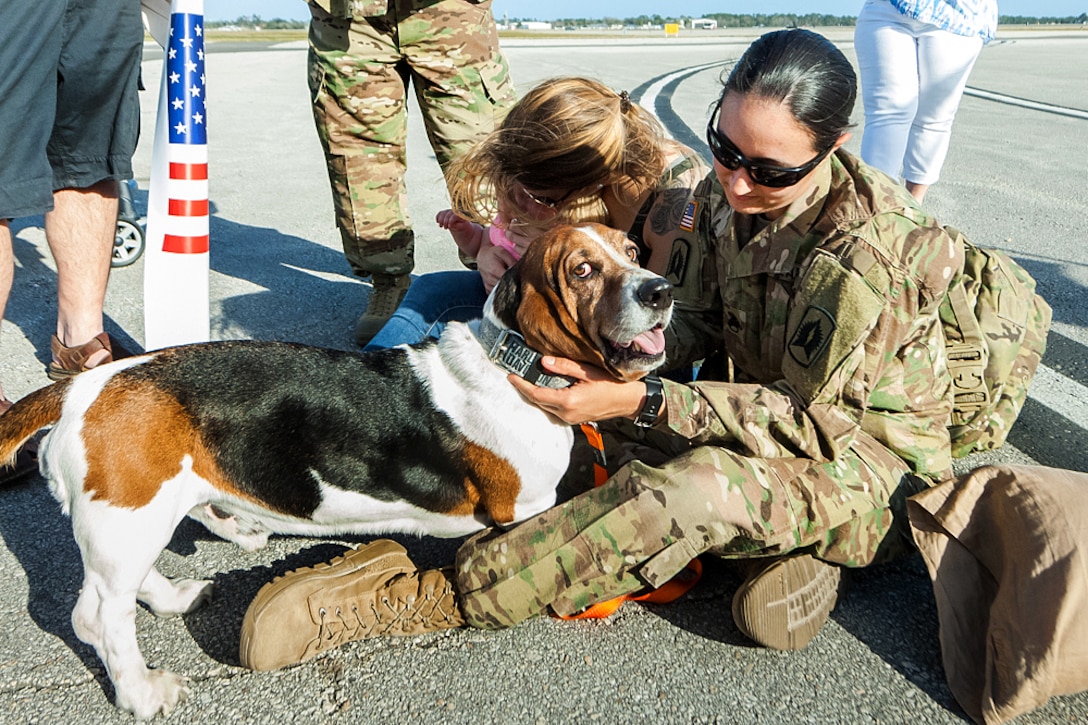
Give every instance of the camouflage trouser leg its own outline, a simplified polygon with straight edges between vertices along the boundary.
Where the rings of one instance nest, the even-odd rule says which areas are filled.
[[[544,612],[549,607],[559,614],[573,614],[597,602],[665,583],[703,551],[736,558],[773,556],[803,549],[827,560],[851,566],[863,566],[903,550],[909,541],[903,508],[905,498],[926,484],[908,473],[904,462],[864,435],[855,448],[831,464],[798,459],[760,459],[744,457],[724,448],[697,447],[656,468],[633,460],[602,485],[505,532],[490,529],[468,540],[457,553],[457,585],[467,622],[481,628],[502,628]]]
[[[407,123],[406,96],[408,82],[414,82],[432,146],[442,166],[491,131],[497,118],[515,96],[505,59],[500,52],[489,2],[477,4],[454,0],[425,3],[397,0],[385,16],[338,18],[311,4],[309,83],[315,123],[325,154],[337,220],[347,258],[356,274],[407,274],[414,268],[414,242],[405,187]]]
[[[455,158],[462,155],[496,127],[516,98],[516,89],[510,77],[508,63],[499,46],[498,34],[491,11],[491,0],[469,3],[459,0],[441,0],[430,2],[415,1],[414,5],[423,5],[414,14],[400,8],[399,38],[401,50],[406,58],[430,143],[442,170]],[[397,0],[398,6],[413,5],[412,0]]]

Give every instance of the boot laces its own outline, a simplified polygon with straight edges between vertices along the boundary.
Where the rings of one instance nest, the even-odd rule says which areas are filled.
[[[390,279],[376,279],[373,284],[373,288],[366,309],[366,315],[377,317],[389,317],[394,313],[399,305],[406,287],[398,283],[398,278]]]
[[[337,647],[341,644],[376,635],[404,633],[423,633],[442,628],[455,617],[444,605],[448,592],[446,587],[436,594],[434,585],[428,584],[423,589],[422,598],[412,595],[394,598],[385,593],[368,605],[354,602],[347,606],[337,606],[330,609],[323,607],[319,609],[320,620],[317,646],[319,650]]]

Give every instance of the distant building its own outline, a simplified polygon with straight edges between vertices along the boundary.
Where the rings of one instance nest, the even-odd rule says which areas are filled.
[[[717,20],[704,18],[699,18],[697,19],[691,19],[691,25],[692,29],[714,30],[718,28]]]
[[[533,21],[522,21],[517,24],[520,29],[529,30],[550,30],[553,26],[551,22]]]

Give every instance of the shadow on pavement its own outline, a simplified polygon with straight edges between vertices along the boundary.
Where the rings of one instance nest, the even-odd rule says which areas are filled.
[[[288,341],[347,350],[357,349],[353,336],[354,321],[365,305],[370,288],[354,276],[338,244],[334,249],[301,237],[284,234],[273,228],[240,224],[220,216],[213,199],[210,204],[210,233],[212,241],[209,261],[213,288],[212,328],[212,339],[247,339]],[[143,220],[146,216],[148,190],[137,189],[133,199],[136,212]],[[260,291],[230,295],[240,281],[259,287]],[[231,278],[227,281],[216,280],[215,273]],[[226,295],[215,287],[229,287]]]
[[[27,610],[34,623],[43,631],[59,639],[76,654],[112,702],[113,688],[94,649],[77,639],[71,624],[71,614],[82,586],[83,568],[81,555],[73,537],[70,519],[64,515],[41,477],[36,475],[4,488],[3,503],[0,507],[0,538],[25,572],[28,586]]]
[[[264,585],[292,570],[326,562],[342,554],[349,546],[369,542],[379,538],[388,538],[400,542],[408,551],[409,557],[421,568],[435,568],[451,564],[460,539],[447,540],[405,535],[350,536],[332,539],[307,539],[304,548],[270,564],[228,571],[202,572],[199,576],[210,578],[215,582],[215,592],[211,602],[183,618],[189,632],[200,648],[210,657],[223,664],[240,667],[238,654],[242,621],[250,603]],[[209,532],[200,524],[190,519],[184,519],[167,548],[175,554],[187,556],[196,551],[196,542],[202,540],[221,542],[222,546],[234,547]]]
[[[353,335],[355,319],[365,307],[370,288],[355,277],[341,252],[271,228],[243,225],[218,217],[212,217],[212,234],[215,241],[211,253],[211,269],[215,272],[260,287],[259,291],[222,296],[213,315],[213,339],[239,339],[280,340],[348,350],[357,350]]]
[[[953,714],[966,720],[966,716],[954,699],[946,683],[940,651],[938,619],[931,583],[919,554],[914,553],[906,558],[890,563],[849,571],[845,593],[831,617],[843,628],[934,701]]]
[[[934,701],[956,716],[967,719],[946,685],[940,654],[937,613],[929,578],[919,555],[913,554],[905,560],[846,572],[846,589],[830,618]],[[743,562],[731,562],[703,555],[704,576],[697,586],[676,602],[664,605],[642,605],[657,616],[694,635],[733,646],[750,648],[759,647],[740,633],[733,622],[731,611],[732,596],[743,580]]]

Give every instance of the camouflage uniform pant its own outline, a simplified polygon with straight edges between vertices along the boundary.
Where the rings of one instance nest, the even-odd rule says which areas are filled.
[[[339,17],[311,2],[308,60],[312,110],[326,158],[337,221],[347,258],[356,274],[407,274],[414,267],[414,238],[409,219],[405,184],[407,123],[406,96],[409,83],[413,84],[431,146],[442,168],[490,132],[516,96],[506,60],[500,50],[489,0],[390,0],[384,15]]]
[[[801,458],[762,459],[743,456],[725,448],[704,446],[691,448],[681,439],[654,433],[666,442],[653,448],[625,446],[624,465],[602,486],[586,492],[505,532],[491,528],[473,537],[460,547],[456,560],[457,586],[466,620],[476,628],[503,628],[544,612],[549,607],[559,614],[574,614],[599,601],[664,584],[697,555],[707,552],[730,558],[779,556],[802,549],[828,561],[849,566],[864,566],[905,551],[910,542],[904,499],[929,483],[910,474],[904,462],[867,435],[860,434],[856,446],[834,462],[818,463]],[[636,451],[640,460],[628,460]]]

